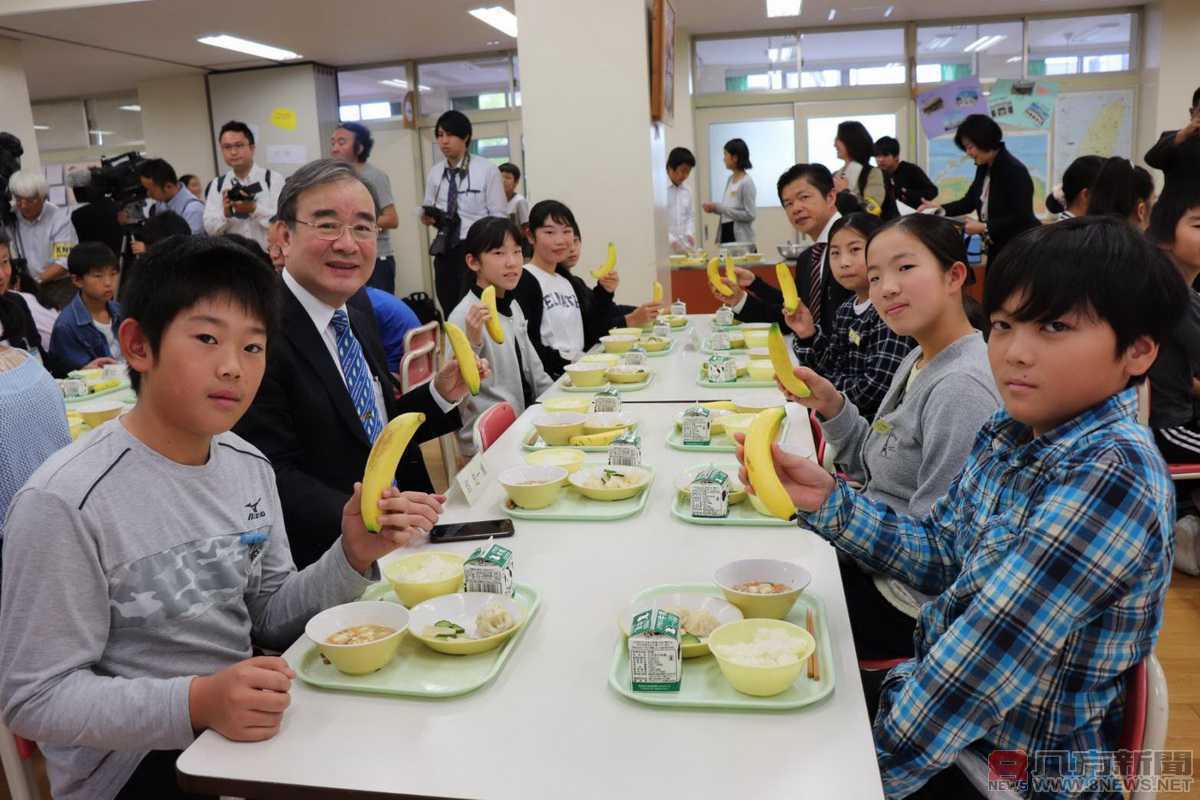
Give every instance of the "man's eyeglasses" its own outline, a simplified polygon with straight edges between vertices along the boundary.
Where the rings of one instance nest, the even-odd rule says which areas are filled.
[[[317,238],[326,241],[335,241],[341,237],[344,231],[349,230],[353,239],[362,242],[375,241],[379,233],[379,227],[372,223],[362,222],[346,225],[334,221],[312,222],[297,219],[296,221],[313,229]]]
[[[232,151],[247,148],[251,145],[245,142],[235,142],[233,143],[224,143],[220,145],[223,151]]]

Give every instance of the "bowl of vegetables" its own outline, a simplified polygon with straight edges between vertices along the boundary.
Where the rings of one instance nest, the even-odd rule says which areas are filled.
[[[515,634],[525,622],[527,615],[524,607],[510,596],[483,592],[454,593],[433,599],[412,608],[408,629],[414,637],[433,650],[450,655],[469,655],[487,652],[500,646]]]

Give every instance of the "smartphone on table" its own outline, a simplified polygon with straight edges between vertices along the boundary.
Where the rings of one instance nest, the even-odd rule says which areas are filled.
[[[429,543],[442,543],[512,537],[515,532],[513,521],[507,518],[435,525],[431,530],[429,536]]]

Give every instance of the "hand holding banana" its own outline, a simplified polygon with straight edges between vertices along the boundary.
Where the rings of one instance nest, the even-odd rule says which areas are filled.
[[[445,500],[444,496],[413,492],[401,492],[391,484],[395,468],[386,476],[388,483],[377,496],[373,510],[378,532],[369,532],[366,526],[364,511],[369,504],[363,502],[364,493],[363,484],[355,483],[354,493],[343,509],[342,530],[342,546],[348,561],[356,571],[365,572],[373,562],[397,548],[422,542],[439,517]]]
[[[472,348],[477,349],[483,345],[483,329],[485,324],[491,322],[491,314],[485,303],[479,303],[468,309],[465,321],[466,328],[465,333]]]
[[[836,484],[834,478],[827,471],[810,459],[783,450],[778,443],[766,440],[760,435],[756,441],[753,424],[749,434],[734,434],[738,444],[736,456],[742,466],[739,476],[749,492],[757,495],[775,516],[785,519],[793,518],[796,510],[817,511],[828,498]],[[775,409],[781,419],[784,413],[782,409]],[[776,431],[779,423],[775,422]],[[760,413],[768,414],[770,410]]]
[[[477,359],[466,333],[453,322],[445,322],[443,327],[455,357],[439,370],[434,380],[435,386],[442,397],[451,402],[458,402],[468,391],[473,395],[478,394],[481,381],[490,376],[490,369],[486,359]]]

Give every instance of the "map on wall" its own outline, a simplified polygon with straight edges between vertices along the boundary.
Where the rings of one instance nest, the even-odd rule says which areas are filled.
[[[1134,91],[1130,89],[1063,94],[1059,96],[1054,121],[1054,184],[1060,183],[1063,173],[1075,158],[1084,155],[1117,156],[1132,157],[1132,122],[1134,107]]]
[[[939,204],[957,200],[965,195],[975,176],[976,164],[954,145],[953,136],[942,136],[927,141],[927,154],[928,174],[939,190],[936,200]],[[1047,178],[1049,171],[1049,132],[1023,133],[1006,132],[1004,140],[1008,150],[1028,168],[1034,184],[1033,206],[1035,214],[1045,214],[1045,198],[1048,193]]]

